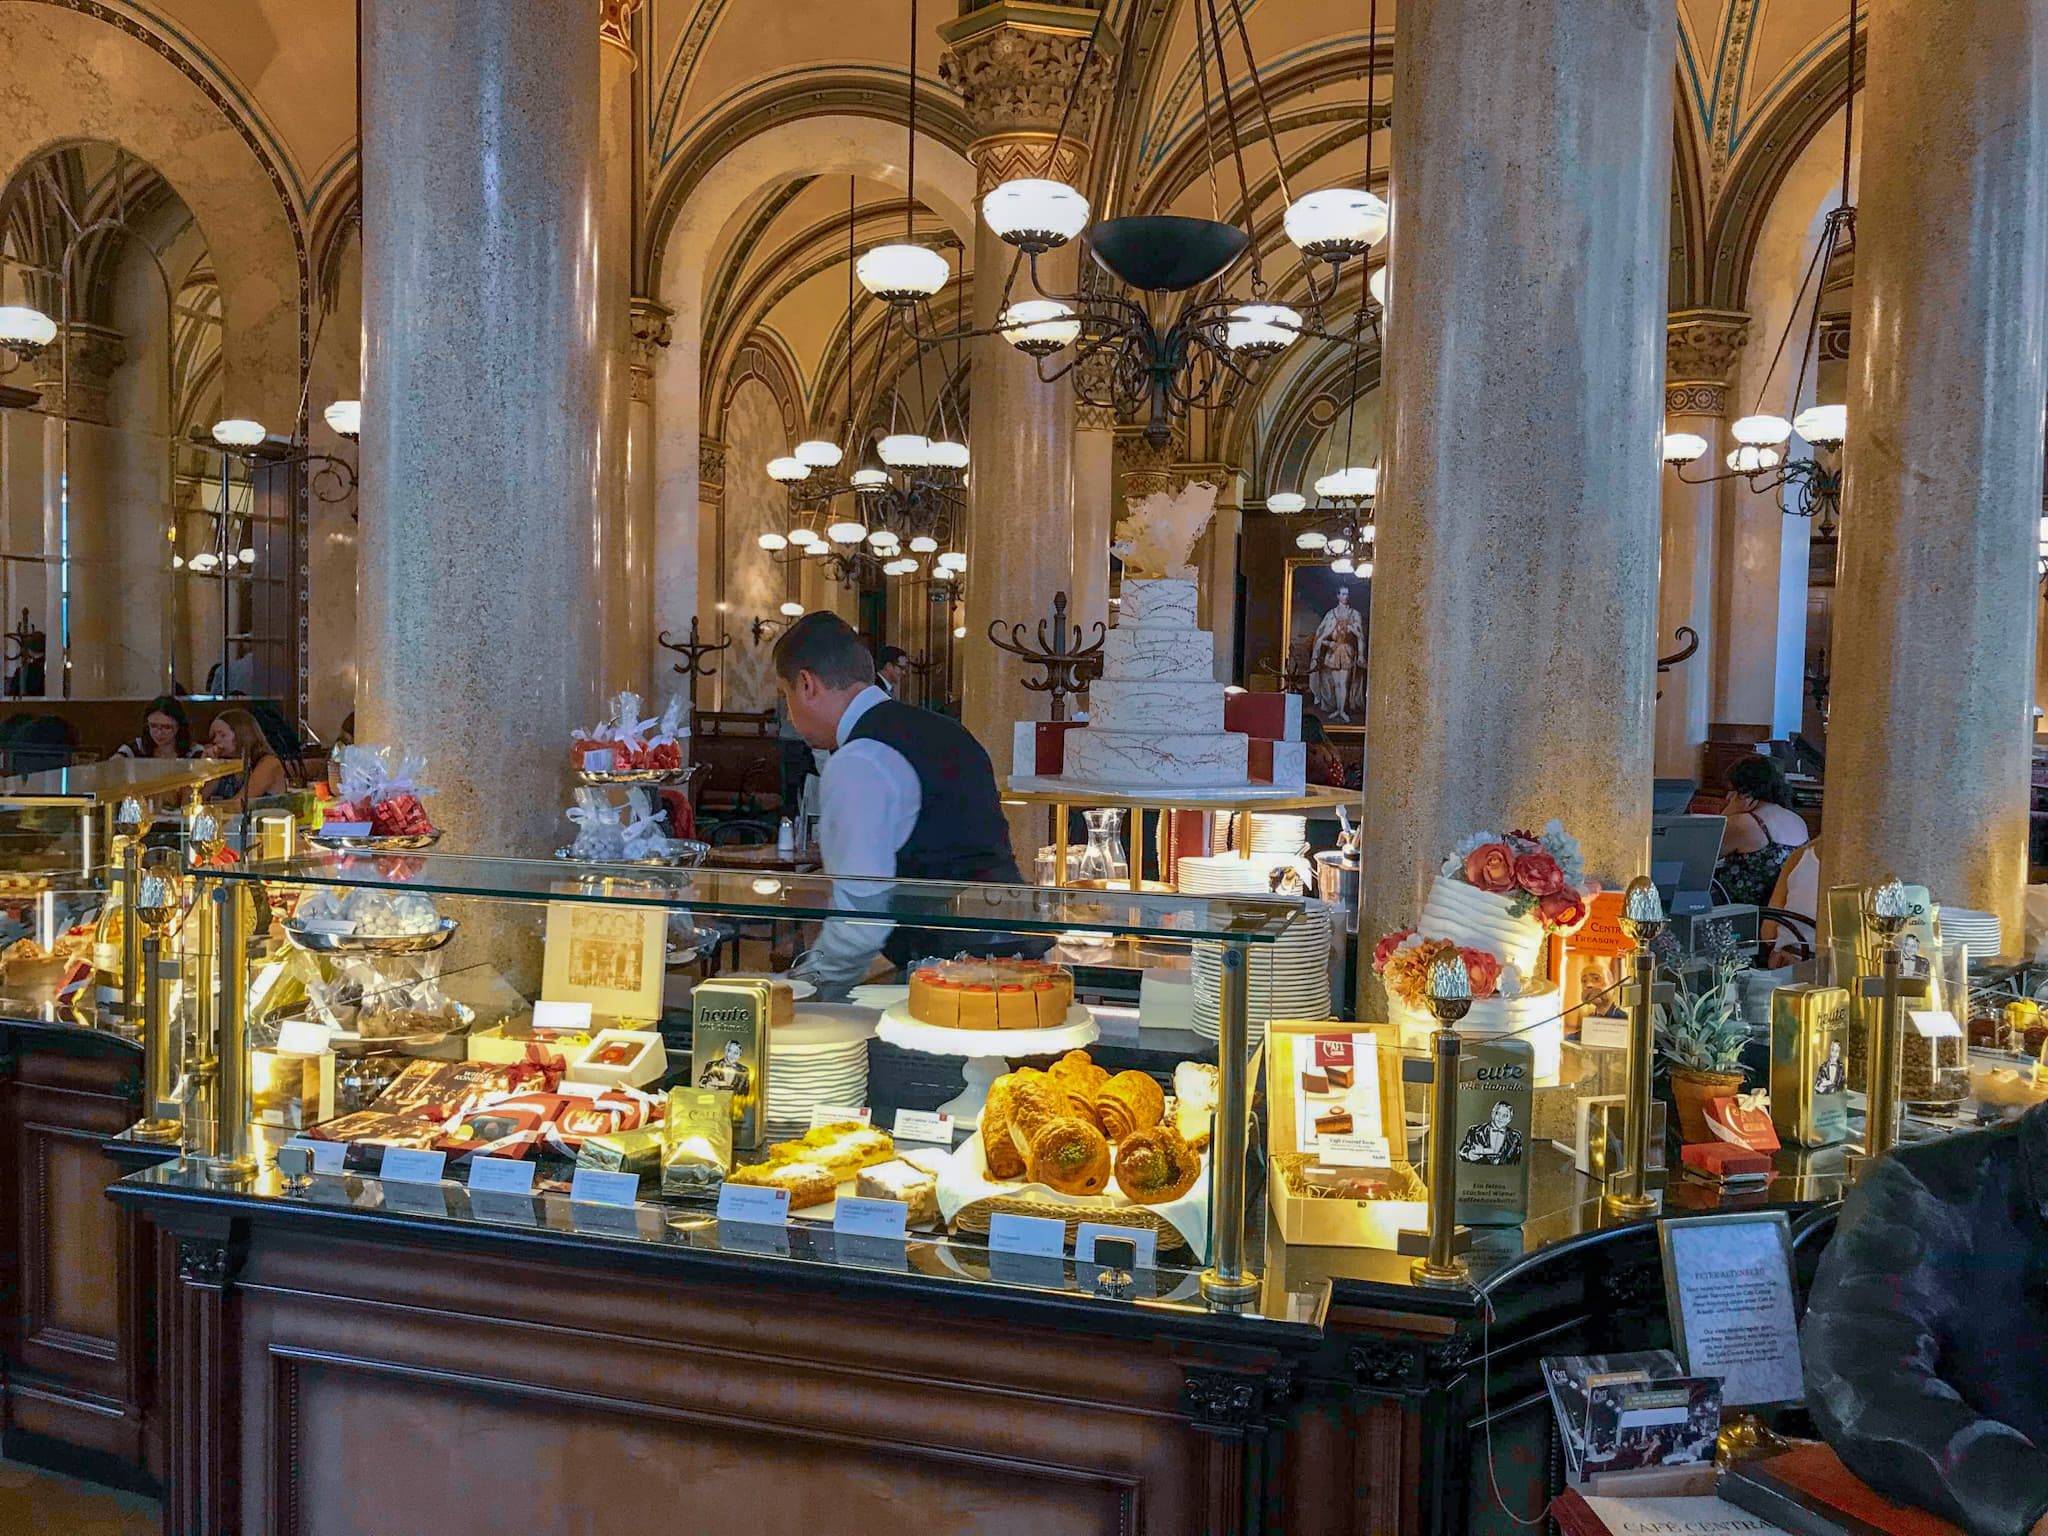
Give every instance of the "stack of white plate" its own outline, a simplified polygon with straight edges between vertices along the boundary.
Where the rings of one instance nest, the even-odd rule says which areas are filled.
[[[868,1088],[868,1041],[874,1030],[874,1014],[868,1010],[849,1009],[839,1014],[800,1008],[792,1024],[771,1032],[766,1129],[777,1140],[799,1135],[809,1130],[812,1110],[819,1105],[858,1107],[866,1104]]]
[[[1943,943],[1949,945],[1966,944],[1972,958],[1988,958],[2000,954],[2001,928],[1999,917],[1994,913],[1944,906],[1938,908]]]
[[[1325,1019],[1331,1014],[1330,961],[1331,925],[1327,910],[1317,906],[1308,908],[1274,944],[1248,946],[1247,985],[1248,1044],[1262,1041],[1270,1019]],[[1221,976],[1224,944],[1197,940],[1192,946],[1193,1000],[1192,1031],[1212,1041],[1219,1038]]]
[[[1255,852],[1249,859],[1231,851],[1224,854],[1182,858],[1175,867],[1178,892],[1184,895],[1267,895],[1271,893],[1271,876],[1274,868],[1294,862],[1290,854]]]
[[[1299,852],[1306,843],[1306,816],[1293,814],[1249,812],[1236,815],[1231,840],[1231,848],[1241,850],[1245,843],[1249,823],[1249,844],[1254,854],[1292,855]]]

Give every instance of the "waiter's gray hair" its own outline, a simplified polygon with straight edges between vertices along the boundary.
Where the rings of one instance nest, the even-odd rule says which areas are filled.
[[[817,610],[795,621],[774,645],[773,662],[778,676],[786,682],[795,682],[799,673],[808,670],[826,689],[836,690],[873,684],[877,676],[872,653],[860,635],[837,614]]]

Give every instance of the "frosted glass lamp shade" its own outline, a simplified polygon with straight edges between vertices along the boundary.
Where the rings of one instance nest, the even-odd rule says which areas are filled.
[[[1388,268],[1384,264],[1372,272],[1368,280],[1368,290],[1373,302],[1384,309],[1387,302]]]
[[[212,435],[215,441],[225,448],[251,448],[262,444],[267,436],[267,431],[261,423],[246,419],[226,419],[213,424]]]
[[[1282,491],[1268,496],[1266,506],[1270,513],[1281,515],[1289,515],[1298,513],[1305,509],[1306,499],[1297,492]]]
[[[936,564],[931,574],[933,580],[949,582],[955,579],[958,574],[952,567]]]
[[[867,542],[879,550],[884,550],[898,542],[897,535],[887,528],[876,528],[866,534]]]
[[[936,564],[941,568],[956,571],[964,571],[967,567],[967,558],[964,553],[948,551],[940,554],[937,558]]]
[[[1696,434],[1680,432],[1674,433],[1667,432],[1662,437],[1662,458],[1664,463],[1675,466],[1694,462],[1705,455],[1709,447],[1706,439]]]
[[[1315,482],[1314,489],[1320,499],[1341,503],[1358,502],[1374,498],[1377,489],[1378,469],[1370,467],[1346,467],[1322,476]]]
[[[1350,538],[1341,535],[1329,536],[1326,540],[1326,548],[1332,555],[1341,555],[1349,552],[1352,546]]]
[[[934,467],[953,469],[965,469],[970,461],[970,452],[966,444],[946,439],[930,441],[928,463]]]
[[[1299,338],[1302,322],[1300,314],[1287,306],[1267,304],[1248,304],[1234,308],[1225,327],[1225,345],[1236,355],[1246,358],[1258,358],[1276,355]]]
[[[886,465],[894,467],[915,467],[929,465],[932,446],[930,440],[922,434],[892,434],[881,438],[877,444],[877,453]]]
[[[890,478],[886,470],[870,467],[855,471],[850,478],[852,486],[857,490],[879,490],[887,487],[890,483]]]
[[[858,522],[840,521],[828,525],[826,532],[828,538],[834,543],[849,545],[859,544],[865,538],[867,531],[864,525]]]
[[[926,247],[908,244],[892,244],[872,248],[856,260],[856,276],[869,293],[890,303],[907,304],[932,296],[944,287],[950,276],[950,266],[943,255]]]
[[[791,531],[787,537],[789,543],[802,548],[808,548],[819,544],[823,541],[816,531],[808,527],[800,527]]]
[[[1783,454],[1776,446],[1744,443],[1727,454],[1726,461],[1730,470],[1740,474],[1755,474],[1765,472],[1775,468],[1783,462]]]
[[[1825,404],[1807,408],[1793,419],[1792,426],[1801,438],[1819,448],[1830,449],[1839,447],[1846,438],[1846,406],[1842,404]]]
[[[1334,573],[1342,575],[1347,574],[1352,574],[1355,568],[1352,560],[1348,557],[1340,557],[1332,562],[1331,568]]]
[[[1374,569],[1372,561],[1368,560],[1358,564],[1356,568],[1356,574],[1368,579],[1372,578]]]
[[[793,450],[791,456],[807,468],[825,468],[837,465],[842,458],[842,449],[836,444],[816,438],[799,443]]]
[[[1323,549],[1328,542],[1325,534],[1315,530],[1307,530],[1297,535],[1295,541],[1298,548],[1311,551]]]
[[[938,544],[936,540],[926,535],[913,536],[907,547],[915,554],[929,554],[938,551]]]
[[[801,617],[805,611],[801,603],[790,601],[780,605],[779,612],[786,617],[793,618]]]
[[[953,634],[955,639],[965,639],[967,631],[965,625],[955,627]]]
[[[1369,522],[1359,530],[1359,535],[1362,542],[1369,545],[1376,541],[1376,525]]]
[[[765,469],[769,477],[781,483],[791,484],[800,482],[809,477],[810,467],[794,456],[785,455],[770,460]]]
[[[760,548],[771,553],[786,549],[790,543],[790,539],[779,533],[770,531],[760,534],[757,541]]]
[[[1288,239],[1308,257],[1336,263],[1360,255],[1385,236],[1389,221],[1386,202],[1368,191],[1345,188],[1313,192],[1296,199],[1287,209],[1282,222]]]
[[[31,306],[0,306],[0,347],[5,347],[26,360],[33,358],[55,339],[58,327],[52,319]]]
[[[983,199],[981,206],[984,223],[1005,242],[1031,252],[1044,252],[1066,244],[1087,225],[1090,211],[1085,196],[1061,182],[1039,178],[1020,178],[1000,184]]]
[[[1746,445],[1773,446],[1785,443],[1791,434],[1792,424],[1784,418],[1766,413],[1740,418],[1731,425],[1730,432],[1736,443]]]
[[[361,402],[357,400],[336,400],[326,407],[323,416],[329,428],[338,434],[353,441],[359,439],[361,424]]]
[[[1082,324],[1071,306],[1057,300],[1026,300],[1011,304],[1003,312],[998,321],[1002,337],[1019,350],[1035,357],[1048,357],[1078,339]]]

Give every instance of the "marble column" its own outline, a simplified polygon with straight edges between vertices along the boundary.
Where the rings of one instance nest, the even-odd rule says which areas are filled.
[[[1072,581],[1069,610],[1074,622],[1092,636],[1094,624],[1108,620],[1109,563],[1115,500],[1115,418],[1112,410],[1087,404],[1077,399],[1074,406],[1073,469],[1074,484]],[[1106,399],[1106,390],[1096,396]]]
[[[1620,880],[1643,870],[1649,826],[1668,187],[1675,11],[1669,6],[1614,7],[1573,0],[1407,0],[1395,44],[1395,98],[1404,103],[1393,152],[1393,290],[1388,303],[1385,472],[1377,516],[1363,845],[1362,943],[1413,922],[1445,851],[1469,832],[1563,821],[1581,838],[1590,872]],[[1359,1003],[1377,1017],[1377,988]]]
[[[118,372],[131,360],[125,335],[105,326],[73,320],[59,342],[41,355],[40,410],[46,414],[44,461],[47,469],[43,549],[67,557],[44,566],[47,621],[46,696],[87,698],[107,696],[118,674],[115,655],[127,619],[159,608],[146,587],[135,588],[136,606],[115,564],[125,548],[160,553],[163,543],[143,544],[127,515],[139,510],[151,536],[161,535],[156,507],[167,504],[170,486],[159,422],[164,382],[162,354],[152,351],[136,364],[155,367],[154,388],[129,393],[151,405],[152,417],[129,416],[116,428],[111,408]],[[218,655],[218,607],[214,609],[212,650],[201,653]]]
[[[735,636],[741,641],[752,641],[747,627],[754,615],[733,615],[726,592],[727,573],[722,553],[724,534],[725,445],[721,439],[700,435],[697,440],[696,513],[696,562],[699,581],[709,588],[709,614],[701,614],[703,593],[692,590],[688,597],[705,622],[700,624],[700,633],[711,640]],[[722,665],[705,707],[723,711],[727,706],[727,669]],[[688,623],[678,613],[672,639],[688,635]]]
[[[629,673],[646,674],[650,666],[649,701],[665,700],[671,690],[686,683],[671,670],[673,659],[664,664],[653,645],[657,486],[654,458],[656,426],[654,408],[655,361],[672,340],[670,310],[652,299],[637,296],[632,300],[629,351],[629,399],[625,475],[626,514],[619,548],[629,575],[623,595],[627,628],[636,636],[637,651],[627,657]]]
[[[1999,914],[2009,952],[2018,952],[2026,875],[2038,529],[2043,484],[2044,324],[2048,324],[2048,12],[2027,0],[1872,0],[1870,20],[1844,491],[1821,871],[1824,885],[1861,884],[1892,874],[1927,886],[1937,901]]]
[[[1199,611],[1201,625],[1211,633],[1214,642],[1215,680],[1226,684],[1236,682],[1236,605],[1242,508],[1243,473],[1238,467],[1217,461],[1182,461],[1175,466],[1173,483],[1178,486],[1200,482],[1215,485],[1217,492],[1214,517],[1195,547],[1194,560],[1199,572]]]
[[[1714,624],[1717,483],[1687,483],[1674,468],[1663,473],[1662,530],[1655,646],[1660,657],[1685,648],[1681,628],[1690,628],[1698,638],[1695,653],[1657,679],[1655,766],[1657,776],[1697,779],[1709,724],[1716,640]],[[1703,481],[1724,472],[1729,377],[1747,335],[1747,317],[1739,312],[1692,310],[1672,313],[1667,322],[1664,431],[1697,435],[1708,444],[1705,455],[1683,473]]]
[[[629,485],[634,383],[631,295],[635,201],[633,85],[637,61],[631,35],[631,17],[641,0],[598,0],[599,51],[597,273],[597,360],[601,409],[597,479],[599,509],[593,552],[604,619],[598,628],[599,680],[606,695],[627,689],[646,695],[651,641],[645,622],[651,591],[650,548],[633,538]]]
[[[1054,593],[1071,589],[1075,547],[1072,385],[1041,382],[1036,362],[995,335],[974,342],[970,444],[973,463],[966,536],[965,639],[962,643],[963,718],[1005,777],[1010,764],[1014,721],[1044,718],[1044,697],[1022,687],[1027,670],[987,640],[991,620],[1028,623],[1051,616]],[[1081,101],[1057,146],[1054,132],[1096,14],[1083,6],[1044,12],[1027,27],[1007,18],[1008,7],[967,10],[941,30],[951,48],[947,66],[978,136],[967,151],[977,173],[977,199],[1010,178],[1039,175],[1085,186],[1090,101]],[[1015,252],[977,218],[974,236],[974,322],[977,328],[994,325]],[[1071,290],[1076,272],[1073,246],[1040,260],[1040,277],[1051,291]],[[1027,872],[1043,817],[1013,814],[1012,833]],[[1099,54],[1088,96],[1107,75]],[[1021,275],[1012,298],[1029,296],[1029,279]]]
[[[366,0],[363,17],[364,420],[363,424],[360,739],[403,744],[429,758],[430,808],[450,852],[543,854],[560,839],[570,730],[592,718],[601,693],[597,640],[601,609],[591,561],[598,502],[600,382],[597,294],[599,40],[586,11],[571,14],[555,0]]]

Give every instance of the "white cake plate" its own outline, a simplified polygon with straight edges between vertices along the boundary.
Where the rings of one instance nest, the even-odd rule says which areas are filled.
[[[917,1020],[909,1012],[907,1000],[884,1010],[875,1036],[901,1048],[927,1054],[963,1057],[964,1091],[938,1109],[962,1126],[977,1128],[990,1085],[1010,1070],[1006,1058],[1053,1054],[1086,1047],[1096,1042],[1101,1033],[1090,1011],[1079,1003],[1072,1005],[1066,1023],[1053,1028],[1002,1031],[968,1030],[931,1025]],[[1004,1054],[990,1054],[991,1045],[1001,1045]]]
[[[1076,808],[1088,804],[1090,795],[1103,795],[1143,802],[1146,808],[1173,808],[1181,802],[1253,802],[1276,799],[1301,800],[1307,794],[1306,788],[1251,782],[1243,782],[1214,786],[1082,780],[1053,776],[1012,774],[1007,781],[1011,792],[1068,795]]]

